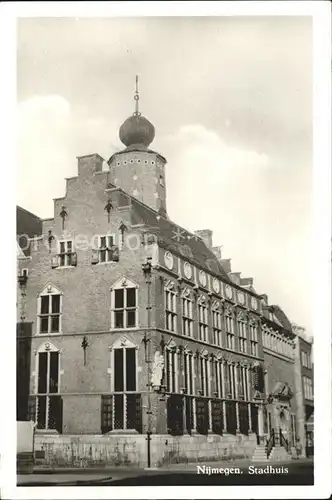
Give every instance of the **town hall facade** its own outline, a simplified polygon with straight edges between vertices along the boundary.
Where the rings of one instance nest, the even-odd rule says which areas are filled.
[[[20,251],[18,259],[19,274],[18,297],[18,338],[29,345],[22,356],[26,373],[26,398],[21,390],[18,400],[19,419],[36,421],[35,440],[35,458],[37,463],[49,465],[88,466],[108,463],[121,465],[156,466],[175,461],[247,457],[255,460],[285,458],[295,450],[297,434],[297,401],[294,395],[294,340],[296,336],[287,317],[279,307],[269,305],[267,296],[256,293],[252,280],[232,271],[228,260],[222,259],[220,248],[213,246],[211,230],[204,230],[191,233],[170,220],[167,214],[166,181],[166,159],[150,148],[155,132],[153,125],[139,113],[137,92],[136,111],[120,128],[120,138],[125,148],[111,156],[107,163],[98,153],[79,157],[77,176],[66,179],[65,197],[54,200],[53,218],[42,220],[40,233],[28,238],[28,251]]]

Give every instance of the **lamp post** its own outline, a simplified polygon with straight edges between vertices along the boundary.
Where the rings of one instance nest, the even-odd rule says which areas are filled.
[[[148,332],[149,333],[145,332],[143,339],[145,346],[145,361],[147,364],[147,392],[148,402],[147,415],[148,419],[147,426],[147,467],[150,468],[151,466],[151,445],[152,423],[151,395],[152,384],[151,377],[151,340],[150,336],[151,320],[151,294],[152,272],[152,268],[151,257],[149,257],[146,262],[142,264],[142,268],[146,284],[147,284],[147,304],[146,308],[147,312],[147,324]]]

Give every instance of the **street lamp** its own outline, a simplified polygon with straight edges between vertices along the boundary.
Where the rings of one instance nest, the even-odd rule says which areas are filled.
[[[147,435],[147,467],[150,468],[151,466],[151,445],[152,423],[151,391],[152,387],[151,374],[151,340],[150,336],[151,320],[151,294],[152,272],[152,258],[148,257],[146,262],[142,264],[142,268],[146,284],[147,284],[147,304],[146,308],[147,312],[147,323],[148,333],[146,332],[144,333],[143,342],[145,345],[145,361],[147,364],[147,379],[148,377],[147,386],[148,405],[147,414],[148,418]]]

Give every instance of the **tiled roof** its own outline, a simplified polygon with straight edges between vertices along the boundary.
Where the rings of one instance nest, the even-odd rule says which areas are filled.
[[[194,264],[220,277],[225,281],[230,282],[227,274],[212,251],[205,244],[202,239],[155,212],[134,198],[132,198],[132,225],[139,224],[144,224],[146,232],[157,236],[159,245],[175,254],[181,255]]]
[[[21,207],[17,206],[16,215],[16,229],[17,241],[20,246],[23,250],[26,256],[30,254],[30,245],[27,245],[26,238],[21,237],[19,236],[26,235],[29,239],[42,234],[42,221],[39,217],[32,213],[26,210]]]

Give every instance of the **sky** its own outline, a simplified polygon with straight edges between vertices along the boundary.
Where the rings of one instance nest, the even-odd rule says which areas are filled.
[[[139,74],[141,111],[156,127],[156,138],[150,147],[166,157],[167,210],[171,219],[191,231],[208,228],[213,230],[213,245],[222,247],[222,257],[232,259],[232,272],[242,272],[242,277],[253,277],[256,292],[268,294],[269,303],[280,305],[292,322],[302,325],[312,334],[312,318],[310,296],[310,267],[312,192],[312,60],[311,21],[309,17],[232,17],[90,18],[50,18],[20,19],[18,23],[17,79],[18,155],[17,186],[17,204],[44,218],[53,217],[53,198],[65,196],[65,178],[77,175],[77,156],[97,152],[107,160],[114,152],[123,148],[118,136],[119,127],[134,110],[135,75]]]

